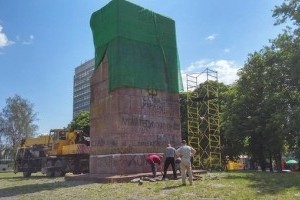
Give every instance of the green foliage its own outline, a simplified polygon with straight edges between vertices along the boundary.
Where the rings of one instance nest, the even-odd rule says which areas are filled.
[[[289,20],[293,22],[294,25],[299,27],[300,25],[300,1],[298,0],[285,0],[285,2],[280,6],[276,6],[273,12],[273,17],[275,17],[277,21],[276,20],[276,25],[280,24],[285,23]]]
[[[250,54],[244,66],[239,72],[239,79],[235,84],[228,86],[219,84],[219,102],[221,114],[221,133],[222,155],[228,155],[232,157],[245,153],[251,156],[253,162],[258,162],[263,170],[267,167],[266,160],[270,163],[275,159],[280,164],[281,158],[288,151],[300,158],[300,131],[299,127],[300,115],[300,7],[300,0],[286,0],[281,6],[276,6],[273,13],[277,25],[285,23],[289,25],[293,24],[292,27],[287,26],[285,30],[272,41],[269,46],[264,47],[259,51]],[[181,97],[182,126],[183,132],[187,134],[186,115],[186,102]],[[198,92],[205,92],[205,89]],[[204,85],[198,87],[206,87]]]
[[[248,139],[249,145],[249,151],[253,159],[259,162],[263,170],[265,169],[265,160],[271,156],[274,158],[281,154],[283,146],[283,137],[284,131],[283,127],[287,124],[287,119],[285,114],[288,107],[285,100],[285,92],[283,83],[284,79],[279,72],[281,68],[281,62],[276,58],[276,53],[273,49],[265,47],[263,50],[250,55],[245,67],[240,71],[240,78],[237,83],[237,94],[242,97],[238,103],[239,107],[244,110],[240,113],[236,113],[239,123],[244,125],[242,131]]]
[[[11,97],[6,100],[6,105],[0,113],[0,132],[5,139],[6,146],[13,152],[21,142],[22,138],[29,136],[33,136],[38,128],[38,126],[34,123],[37,119],[37,115],[33,109],[33,105],[27,100],[18,95],[13,96],[15,97]]]
[[[225,132],[225,140],[228,138],[234,138],[236,142],[231,145],[238,147],[238,142],[245,146],[245,152],[252,156],[252,160],[258,162],[264,171],[267,158],[271,164],[273,158],[279,163],[282,155],[286,149],[295,152],[299,152],[300,138],[300,134],[297,122],[299,122],[300,98],[300,56],[299,6],[300,2],[293,0],[287,0],[282,5],[275,8],[273,15],[277,20],[277,24],[293,21],[294,27],[294,31],[289,27],[275,39],[271,41],[271,45],[249,55],[248,59],[244,67],[239,72],[239,79],[235,85],[227,92],[228,101],[224,109],[222,127]]]
[[[221,136],[222,152],[222,156],[228,156],[231,158],[237,157],[242,154],[247,153],[246,146],[245,140],[246,142],[246,135],[242,132],[246,129],[246,124],[241,122],[240,118],[244,114],[243,107],[239,106],[240,97],[237,94],[237,89],[236,85],[231,85],[233,86],[228,86],[222,90],[220,90],[220,94],[219,96],[220,100],[221,122]]]
[[[187,94],[186,92],[182,92],[181,94],[180,92],[180,110],[181,126],[181,135],[182,139],[187,140],[188,138],[188,134],[187,117]]]
[[[300,111],[300,55],[300,0],[286,0],[281,6],[277,6],[274,11],[273,15],[277,20],[276,24],[282,24],[286,23],[287,26],[283,34],[279,35],[273,42],[273,48],[276,49],[276,52],[282,64],[282,68],[281,72],[285,79],[284,85],[285,87],[286,103],[288,103],[289,107],[287,111],[288,123],[286,127],[287,133],[285,138],[288,144],[288,150],[295,154],[300,159],[300,133],[299,129]],[[292,22],[293,26],[290,26],[290,22]]]
[[[85,111],[86,112],[81,112],[72,120],[68,126],[68,129],[71,131],[78,130],[82,130],[85,135],[88,136],[89,136],[90,126],[90,113]]]

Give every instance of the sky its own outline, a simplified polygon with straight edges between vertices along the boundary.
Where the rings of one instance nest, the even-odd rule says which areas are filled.
[[[62,128],[67,126],[72,119],[73,105],[73,77],[77,66],[94,57],[94,51],[92,34],[89,24],[91,14],[110,2],[110,0],[11,0],[0,0],[0,111],[5,107],[7,98],[19,95],[33,104],[33,108],[37,115],[38,119],[35,123],[39,126],[38,134],[47,133],[53,128]],[[218,71],[218,80],[227,84],[231,84],[238,78],[236,73],[246,62],[249,54],[259,50],[269,44],[269,40],[274,38],[282,31],[283,27],[273,25],[275,20],[272,16],[272,11],[276,5],[281,5],[284,0],[171,0],[127,0],[133,3],[175,20],[178,52],[183,81],[185,81],[185,74],[198,73],[207,68]]]

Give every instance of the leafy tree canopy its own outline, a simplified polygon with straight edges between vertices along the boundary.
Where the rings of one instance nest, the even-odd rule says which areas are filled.
[[[90,126],[90,113],[88,112],[80,112],[70,123],[68,126],[68,129],[71,131],[78,130],[82,130],[86,136],[89,136]]]
[[[0,133],[2,136],[2,142],[6,143],[12,150],[16,148],[24,137],[33,136],[38,128],[38,126],[34,123],[37,119],[37,113],[34,112],[32,103],[18,95],[13,96],[15,97],[11,97],[6,100],[6,105],[0,113]]]

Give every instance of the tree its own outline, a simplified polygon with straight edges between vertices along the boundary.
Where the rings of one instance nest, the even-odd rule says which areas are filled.
[[[89,136],[90,128],[90,113],[85,111],[84,112],[80,112],[70,123],[68,126],[68,128],[70,131],[79,130],[83,131],[83,132],[85,136]]]
[[[280,166],[281,160],[281,156],[284,152],[286,146],[295,152],[298,150],[300,158],[299,144],[300,146],[300,134],[297,126],[297,122],[300,118],[300,75],[300,41],[300,0],[286,0],[282,5],[275,8],[273,15],[277,20],[276,25],[290,21],[293,22],[293,27],[288,27],[275,39],[271,41],[271,45],[249,55],[248,59],[244,67],[239,72],[239,79],[236,84],[234,90],[230,91],[229,96],[229,100],[224,110],[222,128],[223,126],[226,138],[234,139],[233,146],[238,147],[237,141],[244,145],[245,149],[251,156],[253,161],[257,161],[264,171],[266,167],[266,159],[271,163],[274,158]],[[272,170],[271,164],[270,169]]]
[[[14,97],[6,99],[6,105],[0,113],[0,132],[3,136],[7,145],[13,150],[17,148],[21,141],[24,137],[33,136],[38,128],[38,126],[34,123],[37,119],[37,115],[33,109],[33,105],[28,100],[24,99],[18,95],[15,95]]]
[[[240,107],[239,104],[240,99],[237,93],[237,88],[236,84],[232,84],[234,85],[229,86],[225,89],[221,90],[219,95],[220,101],[221,125],[220,127],[221,131],[221,142],[222,156],[228,156],[232,159],[237,157],[243,154],[247,154],[246,143],[246,135],[242,133],[246,124],[241,123],[239,119],[241,114],[243,114],[243,107]]]
[[[300,1],[298,0],[285,0],[285,1],[282,5],[278,6],[275,6],[275,8],[273,12],[273,17],[275,17],[277,21],[276,21],[275,25],[286,23],[288,19],[289,20],[293,22],[293,25],[295,25],[296,29],[299,29],[300,25]]]
[[[0,158],[1,160],[4,156],[4,153],[7,148],[7,147],[3,139],[3,134],[0,130]]]
[[[276,25],[284,24],[284,23],[288,24],[283,34],[279,35],[273,42],[273,44],[277,50],[282,62],[283,69],[282,72],[285,76],[286,80],[285,85],[289,95],[287,101],[289,106],[288,110],[288,125],[286,128],[288,129],[288,133],[286,136],[286,140],[288,144],[288,149],[293,153],[300,159],[300,133],[299,129],[300,111],[300,55],[300,0],[286,0],[281,6],[276,6],[272,16],[276,18]]]
[[[250,55],[245,66],[240,73],[240,78],[238,82],[238,93],[241,98],[239,107],[244,108],[243,115],[239,115],[240,124],[245,124],[243,131],[247,138],[249,146],[249,151],[254,161],[259,163],[264,171],[266,167],[266,159],[269,159],[269,164],[271,164],[273,159],[281,156],[284,143],[285,128],[287,123],[286,110],[288,110],[288,105],[286,101],[287,92],[285,89],[285,76],[281,73],[282,69],[282,63],[275,48],[266,47],[260,51]]]

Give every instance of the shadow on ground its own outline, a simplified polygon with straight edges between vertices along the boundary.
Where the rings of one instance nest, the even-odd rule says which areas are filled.
[[[28,179],[27,180],[29,179],[32,180],[45,179],[49,179],[49,177],[47,177],[44,175],[35,175],[37,176],[32,176],[28,178],[20,177],[22,176],[12,177],[1,177],[0,180],[6,180],[4,179],[11,180],[21,180],[19,181],[24,180]]]
[[[30,184],[29,184],[18,186],[14,186],[2,188],[0,190],[0,197],[15,197],[13,196],[28,194],[41,192],[45,190],[49,191],[58,189],[59,188],[67,188],[82,185],[90,184],[90,182],[82,181],[73,181],[69,182],[65,181],[52,181],[48,183]],[[12,181],[24,181],[24,178],[20,177],[12,177],[10,178],[0,178],[3,179],[7,179],[4,181],[9,181],[9,179]],[[50,179],[49,178],[44,176],[34,176],[29,178],[32,180],[46,179]]]
[[[233,179],[231,180],[241,179],[247,179],[251,183],[247,186],[257,191],[262,195],[269,194],[275,195],[286,191],[286,189],[290,188],[294,188],[298,190],[300,190],[300,173],[298,172],[292,172],[288,173],[284,172],[276,173],[271,172],[251,171],[246,171],[244,172],[238,171],[238,173],[231,172],[232,175],[229,175],[223,178],[228,179]]]
[[[181,185],[171,186],[166,187],[161,190],[170,190],[178,188],[183,186],[182,183]]]

